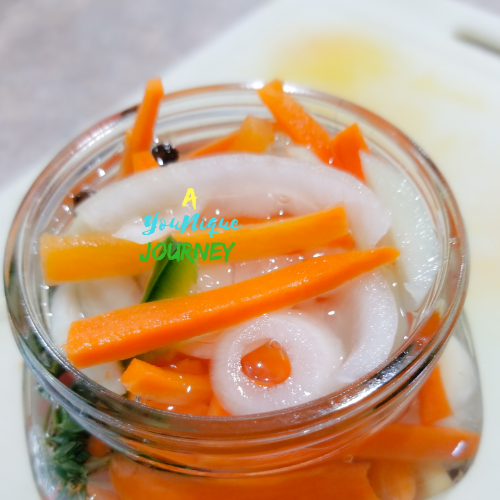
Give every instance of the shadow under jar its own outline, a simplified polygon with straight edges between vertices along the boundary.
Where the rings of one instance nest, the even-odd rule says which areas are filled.
[[[439,241],[440,267],[422,307],[399,320],[408,322],[406,335],[384,364],[365,377],[338,392],[299,406],[262,414],[225,417],[203,417],[159,411],[110,392],[77,370],[51,340],[49,321],[52,290],[44,281],[38,251],[38,238],[43,232],[62,233],[74,219],[72,198],[83,189],[98,190],[115,181],[123,150],[124,133],[134,122],[136,107],[103,121],[76,139],[49,164],[28,192],[13,223],[6,252],[4,275],[13,333],[29,370],[25,374],[25,409],[29,450],[36,483],[43,498],[71,498],[72,493],[53,474],[50,451],[46,441],[46,415],[62,407],[80,426],[113,449],[110,468],[114,486],[86,490],[94,499],[118,498],[122,500],[197,499],[263,499],[408,500],[428,498],[452,486],[467,470],[476,455],[482,421],[479,381],[469,331],[462,313],[468,277],[468,250],[461,217],[449,187],[425,154],[397,129],[366,110],[335,97],[288,85],[284,87],[333,135],[354,122],[358,123],[372,152],[407,177],[427,205]],[[254,92],[260,84],[214,86],[168,94],[162,101],[155,132],[158,140],[172,143],[182,155],[215,138],[236,130],[246,116],[271,117]],[[418,419],[421,388],[439,362],[449,381],[461,381],[461,395],[449,395],[453,416],[427,426]],[[447,390],[460,389],[449,382]]]

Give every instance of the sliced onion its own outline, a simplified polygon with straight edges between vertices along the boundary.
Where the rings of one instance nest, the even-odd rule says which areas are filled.
[[[114,277],[82,282],[77,285],[77,291],[82,311],[87,316],[96,316],[113,310],[138,304],[142,298],[142,293],[138,284],[133,278],[122,276]]]
[[[51,304],[51,312],[50,331],[52,339],[55,345],[60,349],[67,341],[68,333],[71,323],[76,320],[83,318],[85,316],[81,310],[81,306],[78,300],[76,285],[72,283],[60,285],[56,288],[52,297]]]
[[[362,161],[364,173],[370,185],[380,199],[389,210],[393,221],[390,232],[396,246],[400,252],[399,260],[404,273],[405,288],[410,293],[414,300],[413,308],[418,309],[422,304],[435,279],[440,263],[440,254],[439,243],[429,210],[421,196],[408,178],[394,168],[373,155],[362,153]]]
[[[214,354],[217,342],[222,333],[221,331],[218,331],[198,336],[177,344],[175,344],[175,349],[187,355],[203,359],[211,359]]]
[[[342,364],[344,349],[340,340],[332,331],[308,315],[290,311],[261,316],[225,331],[218,340],[211,367],[211,379],[214,392],[224,408],[234,415],[240,415],[266,412],[294,406],[327,395],[331,390],[334,374]],[[266,339],[276,339],[282,346],[290,361],[292,370],[289,378],[284,382],[272,387],[264,387],[253,382],[242,372],[241,359],[246,352],[246,347]]]
[[[236,154],[206,157],[175,164],[165,168],[146,171],[106,186],[102,191],[78,205],[77,212],[93,229],[111,234],[119,234],[121,228],[145,216],[179,208],[188,188],[193,188],[197,197],[197,211],[201,212],[209,202],[219,201],[222,212],[261,219],[282,214],[299,215],[342,204],[345,207],[354,238],[359,247],[373,247],[387,231],[391,221],[390,215],[370,189],[352,176],[330,166],[308,163],[300,160],[262,155]],[[143,242],[142,228],[139,224],[136,233],[127,232],[127,238],[132,241]],[[157,237],[155,233],[147,238],[151,241]]]
[[[325,322],[343,341],[346,351],[345,362],[335,374],[334,388],[339,389],[362,378],[389,358],[398,328],[398,314],[395,300],[389,285],[379,272],[367,274],[348,282],[326,295],[297,304],[293,309],[305,311]]]

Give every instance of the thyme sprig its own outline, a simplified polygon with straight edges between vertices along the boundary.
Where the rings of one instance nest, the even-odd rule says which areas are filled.
[[[76,422],[72,419],[64,408],[53,405],[50,412],[46,430],[46,440],[49,450],[49,458],[53,472],[61,487],[61,498],[69,497],[76,500],[85,499],[88,469],[85,465],[90,457],[90,453],[86,449],[89,434]]]

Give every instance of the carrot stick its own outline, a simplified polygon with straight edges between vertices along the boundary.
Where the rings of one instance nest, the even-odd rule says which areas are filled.
[[[391,248],[378,248],[369,250],[350,252],[312,259],[239,283],[197,294],[135,305],[90,318],[86,318],[73,322],[70,328],[66,348],[68,357],[78,368],[114,360],[126,359],[169,344],[238,324],[254,317],[283,308],[326,292],[357,276],[396,259],[399,251]]]
[[[133,155],[142,151],[149,151],[153,139],[153,135],[159,104],[164,95],[161,79],[154,79],[147,82],[143,100],[139,107],[137,114],[135,123],[130,134],[126,138],[126,143],[122,167],[122,175],[128,175],[133,173]]]
[[[368,476],[370,483],[378,497],[382,500],[414,500],[417,493],[417,487],[415,474],[411,465],[403,462],[384,460],[377,460],[372,463],[368,472]]]
[[[110,474],[113,484],[122,500],[146,499],[151,500],[230,500],[273,500],[280,499],[295,500],[306,499],[337,500],[379,500],[373,491],[367,479],[368,464],[358,463],[330,463],[288,472],[262,476],[230,477],[217,478],[174,473],[169,471],[161,471],[132,461],[119,454],[114,454],[110,464]]]
[[[289,95],[284,92],[282,86],[282,82],[275,80],[257,91],[264,104],[268,107],[280,127],[291,137],[293,141],[299,144],[311,147],[321,160],[328,164],[331,156],[329,146],[329,137],[327,131],[316,121]]]
[[[446,461],[453,462],[471,458],[475,455],[479,442],[479,434],[463,430],[445,427],[417,425],[391,424],[381,429],[358,447],[354,454],[356,458],[367,459],[383,459],[415,462],[424,461]]]
[[[444,418],[451,416],[453,413],[449,404],[442,380],[439,366],[436,366],[431,373],[420,390],[419,394],[420,404],[420,416],[422,424],[426,425],[430,425]]]
[[[190,405],[172,405],[151,400],[145,399],[141,399],[140,403],[153,408],[158,409],[165,411],[183,414],[204,416],[208,415],[209,408],[208,404],[202,402],[189,404]]]
[[[136,172],[157,168],[160,168],[157,162],[153,156],[149,151],[140,151],[142,152],[135,153],[132,158],[133,167],[133,171]]]
[[[237,131],[230,134],[219,139],[215,140],[195,151],[186,155],[186,159],[193,158],[213,154],[217,154],[227,152],[234,141],[239,131]]]
[[[105,443],[91,434],[87,443],[86,449],[93,457],[102,458],[107,455],[111,452],[111,448]]]
[[[260,153],[264,152],[267,148],[274,140],[274,128],[271,122],[252,116],[248,116],[243,122],[233,142],[229,147],[229,151],[240,152],[245,152]]]
[[[153,267],[155,261],[151,258],[144,263],[139,260],[140,254],[146,255],[148,246],[138,244],[100,233],[90,233],[82,236],[70,235],[57,236],[45,234],[40,237],[40,250],[45,278],[49,284],[71,281],[77,281],[122,275],[137,275],[149,270]],[[354,245],[352,237],[348,232],[347,221],[343,208],[337,207],[312,214],[276,221],[243,226],[236,230],[223,231],[217,235],[216,241],[225,243],[228,248],[232,242],[237,243],[229,255],[229,260],[253,259],[267,256],[284,254],[326,246],[335,246],[351,250]],[[175,238],[194,245],[199,242],[202,249],[213,240],[207,233],[197,232],[190,235],[186,233],[174,233]]]
[[[268,121],[252,116],[246,117],[241,126],[237,131],[214,141],[203,147],[187,155],[188,158],[193,158],[213,154],[228,152],[247,152],[260,153],[265,151],[269,144],[273,143],[274,137],[274,129],[273,124]]]
[[[179,241],[190,243],[194,249],[196,242],[203,248],[213,240],[224,243],[228,248],[234,241],[235,245],[229,255],[229,260],[234,261],[252,259],[269,256],[279,255],[326,246],[337,246],[338,242],[352,249],[353,241],[349,234],[346,215],[343,207],[335,207],[311,214],[286,219],[273,222],[268,222],[243,226],[238,229],[221,232],[212,239],[208,233],[193,232],[191,236],[179,233],[172,235]]]
[[[130,392],[145,399],[171,405],[188,405],[201,402],[209,402],[212,396],[212,392],[208,375],[202,375],[182,374],[175,371],[157,367],[136,358],[129,365],[121,377],[121,381]]]
[[[362,181],[366,181],[363,172],[359,153],[361,150],[365,151],[369,151],[368,147],[365,142],[357,124],[353,124],[335,136],[329,143],[330,152],[333,159],[333,165],[352,174],[357,177]]]
[[[208,411],[207,414],[209,416],[230,416],[230,413],[229,413],[222,407],[220,403],[215,396],[213,396],[209,405]]]
[[[143,263],[139,258],[140,253],[146,254],[148,245],[142,245],[116,238],[106,234],[98,233],[91,233],[80,236],[72,235],[64,235],[60,236],[47,234],[40,235],[39,247],[44,275],[47,283],[52,284],[70,281],[77,281],[124,275],[138,275],[152,268],[154,264],[153,258]]]

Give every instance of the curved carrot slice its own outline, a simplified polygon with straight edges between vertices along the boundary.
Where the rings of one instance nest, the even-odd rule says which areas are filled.
[[[439,366],[436,366],[431,373],[420,390],[419,394],[420,406],[419,408],[421,421],[423,425],[430,425],[444,418],[451,416],[453,413],[448,401],[441,377]]]
[[[326,500],[379,500],[373,491],[367,479],[368,464],[358,463],[331,463],[285,473],[253,477],[227,477],[221,478],[182,474],[157,470],[134,462],[118,454],[113,454],[110,466],[110,474],[113,484],[122,500],[146,499],[151,500],[198,500],[202,499],[211,500],[271,500],[282,499],[295,500],[308,498]]]
[[[238,130],[199,149],[186,156],[191,158],[213,154],[228,152],[247,152],[260,153],[265,151],[269,144],[273,143],[274,137],[274,127],[271,122],[252,116],[247,116]]]
[[[335,136],[329,144],[330,151],[333,158],[333,165],[352,174],[357,177],[362,181],[366,181],[363,172],[359,153],[361,150],[365,151],[369,151],[368,147],[365,142],[357,124],[353,124]]]
[[[148,151],[140,151],[142,152],[135,153],[132,158],[133,167],[133,171],[137,172],[157,168],[159,168],[159,166],[152,154]]]
[[[212,241],[223,242],[228,248],[234,241],[235,245],[229,256],[229,260],[234,261],[252,259],[269,256],[280,255],[327,246],[342,246],[352,250],[354,243],[348,231],[346,214],[342,207],[335,207],[311,214],[265,223],[247,225],[235,230],[229,230],[219,233],[212,239],[208,233],[194,232],[187,236],[180,233],[173,234],[175,238],[180,241],[189,243],[194,247],[198,243],[202,250]]]
[[[296,143],[311,147],[321,160],[328,164],[331,156],[329,145],[330,140],[327,131],[317,122],[288,94],[283,91],[282,82],[275,80],[257,91],[261,99],[271,112],[279,125],[292,139]]]
[[[353,455],[362,459],[385,459],[415,462],[424,461],[438,461],[452,462],[459,461],[473,457],[477,450],[480,438],[479,434],[464,430],[445,427],[402,424],[391,424],[381,429],[359,446]]]
[[[197,294],[135,305],[90,318],[86,318],[73,322],[70,328],[66,348],[68,357],[78,368],[114,360],[126,359],[172,343],[231,326],[260,315],[277,310],[326,292],[349,280],[397,258],[399,252],[392,248],[377,248],[369,250],[350,252],[312,259],[239,283]]]
[[[68,281],[77,281],[124,275],[135,275],[140,274],[152,268],[155,261],[151,259],[145,262],[140,262],[139,255],[147,252],[147,245],[142,245],[116,238],[106,234],[98,233],[91,233],[80,236],[72,235],[64,235],[60,236],[47,234],[40,235],[39,247],[45,279],[49,285]]]
[[[164,95],[161,79],[152,79],[147,83],[143,100],[139,107],[134,125],[131,132],[127,134],[126,138],[125,149],[122,165],[122,175],[128,175],[133,173],[133,156],[137,153],[143,151],[149,151],[153,139],[153,135],[159,104]]]
[[[212,396],[212,392],[208,375],[197,375],[181,373],[171,370],[155,366],[136,358],[134,358],[121,377],[122,382],[128,390],[135,395],[145,399],[171,405],[188,405],[201,402],[209,402]]]
[[[402,462],[383,460],[377,460],[372,462],[368,472],[368,476],[370,483],[378,497],[382,500],[414,500],[417,493],[416,477],[412,465]]]

